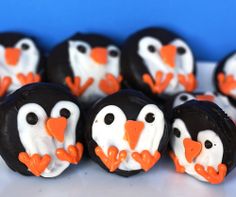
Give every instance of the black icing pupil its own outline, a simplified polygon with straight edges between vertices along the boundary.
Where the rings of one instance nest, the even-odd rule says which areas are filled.
[[[153,113],[148,113],[145,117],[146,122],[151,123],[155,120],[155,117]]]
[[[29,124],[34,125],[38,122],[38,118],[36,114],[32,112],[31,112],[27,114],[26,119],[26,120]]]
[[[186,50],[184,47],[178,47],[177,49],[177,53],[181,55],[185,54]]]
[[[29,49],[29,45],[24,43],[24,44],[21,45],[21,48],[24,50],[28,50]]]
[[[70,111],[68,109],[64,108],[60,110],[60,116],[64,117],[68,119],[70,116]]]
[[[155,47],[153,45],[149,45],[148,48],[149,51],[153,53],[156,51]]]
[[[114,119],[114,115],[111,113],[109,113],[105,116],[104,120],[105,124],[109,125],[113,123]]]
[[[182,133],[178,130],[180,129],[174,128],[173,132],[176,137],[180,138],[181,134]]]
[[[208,140],[205,141],[205,146],[208,150],[209,149],[213,146],[212,142],[211,142]]]
[[[109,53],[109,55],[113,57],[117,57],[118,56],[118,52],[115,50],[111,50]]]
[[[180,98],[181,101],[185,101],[189,98],[185,95],[182,95]]]
[[[77,45],[77,50],[82,53],[86,53],[86,49],[85,46],[79,45],[78,47]]]

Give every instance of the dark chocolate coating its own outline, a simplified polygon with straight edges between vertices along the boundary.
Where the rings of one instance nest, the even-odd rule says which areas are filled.
[[[26,38],[32,40],[36,47],[39,53],[39,62],[37,68],[37,73],[40,74],[42,80],[40,81],[46,81],[45,70],[46,59],[42,51],[42,50],[36,41],[36,40],[34,37],[26,35],[22,33],[16,32],[3,32],[5,33],[0,33],[0,45],[4,46],[5,48],[8,47],[14,47],[15,44],[20,40]]]
[[[8,96],[5,100],[0,106],[0,154],[7,164],[12,170],[24,175],[33,175],[28,170],[26,166],[18,160],[18,156],[20,152],[26,152],[20,140],[18,131],[17,126],[17,117],[18,111],[23,104],[32,103],[36,103],[43,107],[49,118],[50,116],[50,112],[52,108],[58,101],[63,100],[71,101],[72,102],[79,106],[77,99],[73,96],[63,87],[59,85],[44,83],[36,83],[27,85],[19,89],[12,94]],[[83,137],[82,132],[82,127],[83,117],[81,112],[80,119],[77,124],[77,136],[77,140],[81,142]],[[82,109],[79,107],[80,111]]]
[[[78,40],[83,41],[89,44],[92,48],[97,47],[106,47],[109,45],[113,45],[117,46],[117,44],[115,43],[109,38],[102,35],[96,34],[87,34],[77,33],[65,40],[53,48],[51,52],[48,57],[47,66],[46,70],[47,76],[49,82],[58,83],[64,85],[65,85],[65,78],[68,76],[73,77],[71,78],[75,77],[69,61],[69,55],[68,50],[69,46],[68,41],[74,41]]]
[[[223,144],[224,150],[223,158],[222,163],[226,164],[227,168],[227,174],[235,167],[236,163],[236,127],[232,120],[226,115],[224,111],[215,104],[211,102],[205,101],[201,101],[191,100],[182,105],[175,108],[173,114],[173,120],[177,118],[183,120],[190,134],[192,139],[196,141],[197,140],[197,136],[200,131],[209,129],[215,132],[220,138]]]
[[[177,38],[179,38],[183,40],[180,36],[175,33],[163,28],[159,28],[151,27],[152,28],[147,28],[139,31],[131,35],[125,42],[122,49],[121,62],[121,72],[124,78],[124,83],[129,87],[139,90],[143,92],[149,96],[155,101],[160,104],[165,104],[166,100],[169,99],[170,96],[166,94],[153,94],[149,87],[146,83],[143,82],[142,78],[143,74],[148,73],[150,74],[143,61],[141,57],[137,54],[138,48],[138,43],[140,39],[146,36],[150,36],[158,39],[164,45],[165,45]],[[194,62],[194,72],[192,73],[196,74],[196,67]]]
[[[136,120],[138,115],[140,111],[145,105],[150,104],[156,104],[142,93],[138,91],[127,89],[129,90],[122,90],[114,94],[101,99],[94,104],[91,108],[88,114],[86,122],[85,131],[85,137],[86,147],[89,153],[90,157],[104,169],[108,172],[110,171],[107,168],[100,159],[95,153],[95,149],[98,145],[97,144],[92,138],[92,125],[96,116],[100,110],[101,110],[106,106],[111,105],[115,105],[119,107],[125,113],[127,120]],[[165,122],[165,128],[158,150],[161,154],[162,153],[164,152],[167,146],[169,139],[169,126],[167,122]],[[122,176],[127,177],[134,175],[140,172],[141,170],[126,171],[117,169],[114,173],[115,173]]]
[[[224,69],[223,71],[226,62],[228,59],[229,58],[234,54],[236,53],[236,51],[234,51],[228,54],[221,60],[220,60],[216,66],[214,73],[213,82],[215,86],[216,91],[217,91],[226,96],[229,98],[230,103],[236,107],[236,99],[228,95],[225,95],[219,88],[218,80],[217,77],[219,73],[224,73],[225,75]]]

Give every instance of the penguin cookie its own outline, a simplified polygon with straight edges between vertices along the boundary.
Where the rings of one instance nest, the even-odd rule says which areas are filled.
[[[195,89],[197,84],[195,74],[196,74],[196,70],[194,57],[190,48],[184,40],[174,33],[166,29],[160,28],[148,28],[139,31],[128,38],[125,43],[122,51],[121,66],[122,74],[124,78],[124,82],[128,86],[142,91],[156,99],[160,99],[164,101],[170,96],[182,91],[186,91],[191,92]]]
[[[6,93],[14,91],[18,89],[24,85],[31,83],[38,82],[40,81],[42,76],[44,59],[38,47],[34,41],[29,37],[23,34],[17,33],[13,33],[7,32],[9,33],[0,33],[0,97],[6,96]]]
[[[236,51],[235,51],[226,56],[222,61],[220,61],[216,67],[214,77],[214,81],[217,92],[218,91],[222,94],[228,97],[229,97],[230,100],[236,104],[236,60]]]
[[[230,118],[215,104],[211,102],[191,100],[175,108],[173,114],[172,133],[170,141],[172,150],[170,155],[175,165],[177,173],[186,173],[202,181],[208,182],[212,184],[218,184],[224,181],[225,177],[236,165],[236,127]]]
[[[50,82],[58,83],[66,85],[74,95],[78,97],[82,102],[91,103],[98,99],[116,92],[121,89],[120,85],[122,78],[120,74],[120,49],[109,39],[101,35],[93,34],[86,34],[78,33],[54,48],[49,56],[48,60],[47,75]]]
[[[83,145],[80,143],[81,139],[81,112],[76,99],[67,90],[60,86],[44,83],[35,83],[23,87],[8,96],[0,106],[0,153],[5,162],[12,170],[24,175],[32,175],[51,178],[58,176],[72,164],[77,164],[81,159],[83,152]]]
[[[109,172],[128,177],[142,171],[148,171],[157,163],[160,158],[163,151],[167,145],[169,137],[163,111],[152,101],[141,93],[131,90],[123,90],[102,99],[93,105],[90,111],[90,114],[87,121],[85,133],[85,138],[89,153],[92,159],[96,162],[103,168]]]
[[[178,106],[190,100],[207,101],[208,101],[212,102],[216,104],[232,119],[235,124],[236,122],[236,107],[227,96],[225,96],[219,93],[208,92],[204,93],[188,93],[182,92],[184,93],[179,93],[179,94],[175,96],[172,102],[171,109],[169,110],[170,112],[173,108]]]

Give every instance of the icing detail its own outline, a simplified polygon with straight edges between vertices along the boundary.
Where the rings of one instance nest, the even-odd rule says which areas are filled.
[[[227,173],[227,166],[224,164],[219,164],[217,170],[214,169],[216,168],[209,166],[208,165],[207,169],[206,171],[204,168],[205,167],[200,164],[196,164],[195,167],[196,172],[198,173],[206,179],[209,183],[214,184],[219,184],[223,182],[225,177]]]
[[[214,102],[215,97],[212,95],[208,94],[205,94],[201,95],[197,95],[196,98],[197,100],[202,101],[207,101]]]
[[[107,49],[105,48],[99,47],[95,47],[97,48],[93,48],[91,51],[91,54],[90,54],[94,61],[99,64],[102,65],[108,64],[107,63]]]
[[[109,74],[106,74],[104,79],[101,79],[100,84],[99,82],[99,87],[102,91],[103,92],[109,95],[119,91],[121,87],[120,88],[120,84],[122,80],[122,76],[120,75],[116,78],[113,74],[107,73]]]
[[[9,88],[10,84],[11,86],[12,81],[10,77],[4,77],[1,79],[0,77],[0,95],[1,97],[4,96]]]
[[[95,148],[95,152],[96,154],[102,161],[109,170],[111,172],[113,172],[119,167],[120,163],[124,161],[127,155],[126,151],[124,150],[120,151],[114,146],[109,147],[108,150],[107,155],[104,153],[102,148],[98,146]]]
[[[68,76],[65,79],[66,86],[67,85],[70,89],[70,90],[75,96],[79,96],[81,95],[93,84],[94,80],[93,78],[89,77],[86,82],[82,85],[81,84],[81,78],[79,77],[74,77],[73,81],[75,82],[72,82],[72,78]]]
[[[116,147],[119,150],[125,150],[127,154],[126,158],[119,164],[118,169],[123,170],[130,171],[143,169],[140,163],[133,158],[132,155],[133,152],[140,154],[145,150],[149,152],[152,157],[155,155],[154,159],[148,158],[153,160],[149,162],[149,166],[154,162],[155,158],[157,159],[156,151],[157,151],[164,132],[165,122],[163,113],[156,105],[152,104],[146,104],[141,110],[138,115],[136,120],[127,120],[126,116],[122,110],[118,107],[114,105],[108,105],[101,109],[95,117],[92,126],[92,138],[102,150],[104,154],[108,153],[108,149],[112,146]],[[106,118],[109,113],[110,115],[109,122],[106,122]],[[152,119],[147,120],[146,116],[151,115]],[[144,164],[146,170],[148,164]],[[111,120],[111,116],[114,118]],[[143,155],[147,155],[146,153]]]
[[[191,92],[196,89],[197,86],[197,82],[195,77],[193,73],[191,73],[186,75],[180,74],[178,75],[179,83],[184,86],[185,90],[185,91],[190,92]]]
[[[6,63],[10,66],[16,66],[19,60],[21,52],[20,49],[16,48],[6,48],[5,51],[5,57]]]
[[[118,86],[117,81],[119,78],[120,67],[119,69],[120,61],[120,51],[117,47],[113,45],[108,45],[105,49],[98,46],[93,48],[88,43],[81,40],[69,40],[68,43],[69,60],[72,71],[74,76],[80,76],[81,84],[85,84],[89,79],[89,87],[86,87],[86,89],[81,89],[84,91],[78,95],[77,91],[73,91],[74,94],[79,96],[82,101],[90,102],[95,100],[98,98],[106,96],[108,92],[100,88],[101,80],[106,80],[106,74],[108,73],[113,75],[116,80],[112,79],[111,85],[115,87],[116,91]],[[110,56],[111,51],[116,51],[117,56]],[[81,45],[84,49],[83,52],[79,51],[78,49]],[[109,88],[109,93],[111,92],[111,88]],[[69,89],[77,89],[73,87]],[[91,79],[94,79],[92,84]],[[103,84],[106,82],[102,82]],[[113,88],[112,89],[114,92]]]
[[[170,150],[169,155],[170,157],[174,163],[176,171],[176,172],[180,173],[184,173],[185,171],[185,167],[181,165],[180,164],[178,159],[172,150],[171,152]]]
[[[166,92],[164,93],[174,94],[181,91],[185,91],[187,85],[188,91],[192,91],[196,85],[196,81],[194,77],[194,84],[192,79],[187,81],[188,85],[179,83],[178,75],[190,76],[188,75],[192,74],[193,76],[194,66],[194,60],[193,55],[188,45],[184,41],[180,39],[176,39],[166,45],[162,45],[161,41],[156,38],[149,36],[145,36],[139,40],[137,53],[142,59],[150,74],[149,75],[145,74],[145,81],[143,76],[144,82],[149,84],[150,87],[152,83],[152,78],[156,79],[156,73],[159,72],[163,73],[164,75],[168,75],[169,72],[173,74],[170,81],[166,84],[167,86],[161,91],[151,91],[154,93],[159,93]]]
[[[176,47],[172,45],[165,45],[167,46],[163,46],[160,50],[160,54],[163,61],[168,65],[173,68],[175,67],[175,61],[176,51]]]
[[[57,118],[50,118],[46,121],[46,125],[47,131],[49,135],[54,137],[57,140],[61,142],[65,141],[64,140],[64,136],[65,130],[67,126],[67,121],[65,117],[61,117]]]
[[[22,73],[18,73],[17,76],[18,79],[22,85],[24,85],[32,83],[40,82],[41,80],[41,78],[39,74],[35,74],[31,72],[27,74],[26,75]]]
[[[185,172],[189,174],[202,181],[208,181],[208,179],[200,174],[196,170],[195,165],[198,164],[202,165],[206,170],[209,166],[218,171],[218,165],[222,163],[224,151],[223,145],[221,140],[215,132],[211,130],[207,130],[199,131],[197,135],[197,140],[193,143],[193,141],[185,124],[182,119],[175,119],[172,126],[173,129],[178,129],[179,132],[177,136],[176,131],[171,137],[171,145],[173,152],[178,160],[179,164],[185,168]],[[199,152],[200,147],[201,147],[201,151]],[[192,150],[191,147],[195,147]],[[194,153],[187,156],[190,153]],[[185,140],[188,139],[188,141]]]
[[[18,157],[19,161],[26,165],[27,166],[29,171],[30,171],[36,176],[40,176],[45,170],[48,166],[51,160],[51,157],[47,154],[42,156],[42,157],[38,154],[34,154],[31,156],[29,155],[25,152],[21,152]]]
[[[157,151],[153,154],[155,155],[150,154],[150,152],[146,150],[142,151],[141,153],[135,152],[132,153],[132,157],[139,163],[140,163],[141,166],[144,171],[148,171],[157,163],[161,156],[161,154]]]
[[[232,93],[232,92],[236,87],[236,80],[233,75],[226,75],[223,73],[219,73],[217,77],[218,81],[219,88],[221,92],[222,92],[226,95],[228,95],[235,96]]]
[[[185,155],[186,159],[189,163],[193,162],[194,159],[200,154],[202,146],[201,143],[194,141],[188,138],[185,138],[183,141],[183,142],[185,149]]]
[[[76,141],[76,128],[80,115],[80,111],[77,105],[70,101],[65,101],[63,100],[58,102],[52,107],[50,117],[48,117],[44,109],[39,105],[35,103],[28,103],[22,106],[19,110],[17,116],[17,125],[19,133],[20,140],[25,150],[28,155],[40,154],[38,155],[50,155],[51,161],[44,171],[40,175],[44,177],[54,177],[60,174],[69,166],[70,162],[59,159],[56,154],[57,150],[61,148],[66,150],[70,145],[74,145]],[[30,113],[34,113],[37,118],[35,122],[28,122],[27,117]],[[70,113],[69,117],[64,117],[60,114],[62,109],[67,109]],[[50,135],[54,135],[59,130],[61,130],[59,133],[63,133],[62,130],[64,131],[64,139],[62,143],[62,135],[56,135],[59,141],[55,138]],[[50,122],[49,120],[57,120],[56,122],[54,121]],[[59,128],[61,124],[62,128]],[[82,155],[82,152],[78,153]]]
[[[144,74],[143,77],[144,84],[145,82],[150,88],[153,93],[157,93],[159,94],[163,93],[168,86],[173,77],[173,75],[172,73],[168,73],[165,77],[161,71],[158,71],[155,76],[155,80],[154,83],[152,77],[148,74]]]
[[[132,150],[135,149],[135,148],[137,144],[142,131],[144,127],[144,123],[140,121],[136,121],[128,120],[125,124],[125,132],[124,139],[128,141],[129,145]]]
[[[4,48],[4,46],[0,45],[0,69],[1,77],[7,76],[11,77],[12,81],[11,85],[9,86],[9,90],[10,92],[20,88],[22,85],[21,80],[20,82],[16,74],[22,73],[20,74],[26,75],[25,76],[29,74],[30,72],[35,73],[37,72],[37,68],[40,60],[40,54],[38,49],[35,44],[32,40],[27,38],[24,38],[20,40],[14,45],[9,48]],[[23,48],[24,45],[27,45],[28,48],[26,49]]]
[[[173,108],[174,108],[180,105],[185,103],[186,102],[197,98],[194,97],[194,95],[187,93],[183,92],[185,93],[181,93],[176,96],[173,103]]]
[[[62,148],[57,149],[56,154],[58,158],[59,159],[63,161],[68,161],[70,163],[75,164],[79,163],[80,159],[81,160],[83,153],[83,145],[81,143],[77,143],[74,147],[74,145],[70,145],[67,150],[67,151]]]

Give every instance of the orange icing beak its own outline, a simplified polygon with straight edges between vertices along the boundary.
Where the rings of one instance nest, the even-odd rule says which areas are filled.
[[[144,127],[144,123],[140,121],[136,121],[128,120],[125,124],[125,134],[124,139],[128,141],[129,145],[132,150],[136,147],[137,144],[141,133]]]
[[[175,62],[176,52],[177,50],[175,46],[171,45],[167,45],[163,46],[160,50],[160,53],[161,57],[166,64],[173,68],[175,67]]]
[[[212,95],[199,95],[195,97],[197,98],[196,99],[200,101],[208,101],[213,102],[214,100],[214,96]]]
[[[107,49],[105,48],[99,47],[95,47],[97,48],[93,48],[90,55],[91,55],[92,59],[97,63],[101,65],[103,65],[107,63]]]
[[[200,154],[202,146],[201,143],[194,141],[188,138],[185,138],[183,142],[184,144],[185,150],[185,154],[186,160],[190,163]]]
[[[60,118],[49,118],[46,122],[46,128],[49,135],[53,137],[60,142],[63,142],[64,140],[64,136],[65,130],[67,126],[67,119],[63,117],[58,117]]]
[[[6,48],[5,51],[5,59],[7,64],[11,66],[16,66],[17,62],[18,63],[20,56],[21,53],[20,49],[16,48]]]

